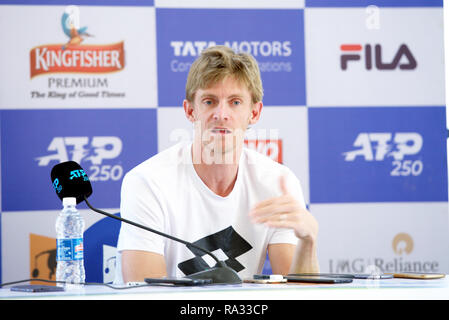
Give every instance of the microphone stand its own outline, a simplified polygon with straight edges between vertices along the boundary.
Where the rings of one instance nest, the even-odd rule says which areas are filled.
[[[105,215],[109,217],[132,225],[150,232],[155,233],[159,235],[184,244],[189,248],[193,248],[203,252],[212,257],[216,261],[216,265],[214,267],[186,276],[186,278],[195,279],[211,279],[213,284],[238,284],[243,283],[241,279],[238,275],[236,271],[226,265],[225,261],[220,261],[216,256],[209,251],[194,244],[175,237],[150,228],[137,223],[114,215],[93,207],[88,201],[86,195],[83,195],[84,199],[89,208],[98,213]]]

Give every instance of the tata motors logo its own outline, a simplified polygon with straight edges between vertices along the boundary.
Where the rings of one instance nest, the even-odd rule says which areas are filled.
[[[224,45],[234,50],[236,52],[252,54],[256,59],[260,57],[290,57],[292,53],[291,41],[254,41],[250,40],[246,41],[226,41],[222,43],[218,43],[214,41],[171,41],[170,45],[173,50],[173,55],[175,58],[170,62],[171,72],[188,72],[192,62],[184,63],[180,61],[175,57],[196,57],[200,55],[203,50],[216,45]],[[260,62],[259,65],[261,71],[282,72],[280,71],[291,72],[292,70],[292,66],[290,62],[278,63],[272,63]]]
[[[235,51],[249,53],[256,57],[259,56],[290,56],[292,52],[291,45],[291,41],[234,41],[225,41],[222,45],[229,47]],[[215,41],[171,41],[170,46],[174,49],[173,56],[199,56],[204,49],[218,45]]]
[[[91,162],[89,177],[90,181],[106,181],[111,180],[116,181],[121,179],[123,175],[123,167],[119,164],[111,165],[102,163],[103,161],[115,159],[120,155],[123,147],[122,141],[119,137],[111,136],[97,136],[91,137],[80,136],[76,137],[54,137],[50,142],[47,148],[48,154],[35,158],[39,167],[49,166],[52,161],[59,163],[71,160],[78,163],[85,162]]]
[[[381,44],[371,45],[373,44],[342,44],[340,47],[341,54],[340,59],[340,68],[343,70],[348,70],[350,64],[363,63],[366,70],[370,70],[374,69],[381,70],[394,70],[398,69],[403,70],[413,70],[417,68],[417,62],[409,47],[405,44],[401,44],[398,49],[384,48]],[[390,56],[393,52],[394,58],[390,61],[385,61],[384,55],[383,50],[388,51],[385,56]]]
[[[159,106],[178,106],[185,88],[186,77],[193,62],[207,48],[218,45],[229,47],[235,52],[251,54],[257,61],[265,88],[264,103],[268,105],[305,105],[305,69],[304,40],[304,12],[300,10],[276,10],[240,9],[225,10],[217,9],[167,9],[161,8],[156,11],[158,87],[158,100]],[[220,28],[206,27],[204,26],[220,26]]]
[[[103,45],[82,44],[93,36],[87,31],[87,26],[80,27],[80,9],[76,6],[68,6],[63,13],[61,18],[62,30],[68,39],[65,43],[50,45],[41,45],[30,50],[30,77],[32,78],[38,75],[53,73],[106,73],[119,71],[123,70],[125,64],[124,47],[124,43],[120,42],[115,44]]]
[[[349,162],[353,162],[359,159],[368,162],[375,162],[384,161],[388,159],[392,160],[393,169],[390,173],[391,176],[419,176],[423,171],[424,165],[421,160],[410,160],[405,157],[418,155],[423,146],[423,138],[421,134],[414,132],[399,132],[395,133],[385,132],[363,132],[358,134],[353,143],[354,149],[343,153],[344,161]]]

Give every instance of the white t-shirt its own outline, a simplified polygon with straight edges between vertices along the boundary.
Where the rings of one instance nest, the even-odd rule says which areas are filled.
[[[305,207],[301,186],[299,181],[290,169],[253,150],[244,148],[240,159],[237,177],[232,193],[225,197],[219,196],[209,189],[198,176],[192,164],[191,143],[179,143],[141,163],[127,173],[123,180],[121,195],[121,217],[187,241],[192,242],[210,251],[239,273],[240,278],[250,277],[254,274],[261,273],[269,244],[282,243],[297,244],[298,240],[291,229],[275,229],[251,222],[249,212],[256,204],[264,200],[282,195],[278,179],[285,174],[288,191]],[[116,271],[114,283],[123,283],[121,268],[121,250],[140,250],[158,253],[165,256],[168,276],[181,277],[215,265],[215,261],[203,252],[193,252],[183,244],[122,222],[117,248]]]

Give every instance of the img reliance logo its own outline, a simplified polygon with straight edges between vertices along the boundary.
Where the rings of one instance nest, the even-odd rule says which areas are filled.
[[[374,66],[378,70],[394,70],[399,68],[401,70],[413,70],[417,68],[417,62],[410,49],[406,44],[401,44],[397,50],[392,61],[388,62],[383,61],[382,45],[378,44],[374,45],[374,49],[371,44],[366,44],[364,47],[360,44],[342,44],[340,47],[341,54],[340,59],[340,67],[343,71],[348,69],[348,63],[363,60],[367,70],[372,70]]]
[[[378,257],[370,258],[340,259],[329,259],[329,269],[331,273],[370,273],[366,270],[377,270],[383,273],[406,272],[440,272],[439,267],[439,262],[434,260],[413,259],[414,243],[412,236],[407,233],[401,232],[395,235],[391,243],[393,251],[395,255],[393,258]]]
[[[62,16],[62,30],[68,38],[67,42],[62,44],[46,45],[41,45],[30,50],[30,77],[32,78],[38,75],[56,73],[107,73],[121,71],[124,67],[125,58],[124,53],[124,45],[123,41],[119,43],[107,45],[80,45],[88,38],[93,36],[87,32],[87,26],[80,27],[79,17],[80,19],[79,8],[76,6],[68,6],[65,10]]]
[[[356,149],[342,153],[346,162],[353,162],[359,159],[368,162],[382,162],[389,158],[393,159],[392,164],[393,168],[389,175],[393,176],[418,176],[422,174],[424,166],[422,160],[415,160],[405,159],[406,156],[418,155],[423,146],[423,138],[421,134],[414,132],[399,132],[395,133],[383,132],[363,132],[358,134],[354,141],[353,145]]]
[[[121,179],[123,175],[123,167],[118,163],[112,165],[103,163],[104,160],[111,160],[115,159],[121,154],[123,143],[119,137],[111,136],[96,136],[92,137],[54,137],[48,146],[47,150],[50,154],[35,158],[39,166],[44,167],[49,166],[51,161],[55,161],[59,163],[71,160],[76,162],[87,161],[91,163],[89,167],[89,178],[83,170],[72,170],[70,179],[80,178],[87,179],[91,181],[117,181]],[[60,188],[59,181],[54,180],[53,185],[55,191],[60,192]]]

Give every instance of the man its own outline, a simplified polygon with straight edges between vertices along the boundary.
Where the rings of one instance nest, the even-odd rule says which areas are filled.
[[[201,56],[191,65],[186,86],[186,98],[183,103],[185,115],[195,126],[194,142],[178,144],[158,154],[139,165],[126,174],[122,184],[121,216],[196,244],[213,252],[239,273],[241,278],[249,277],[262,271],[267,251],[274,274],[309,272],[319,272],[316,250],[318,223],[306,209],[299,181],[289,169],[256,152],[243,147],[245,129],[259,121],[263,105],[262,100],[263,92],[259,69],[254,58],[247,54],[237,54],[222,45],[203,50]],[[185,245],[122,223],[118,244],[116,283],[142,281],[145,277],[184,276],[214,265],[214,261],[202,252],[191,251]]]

